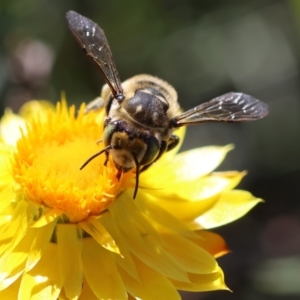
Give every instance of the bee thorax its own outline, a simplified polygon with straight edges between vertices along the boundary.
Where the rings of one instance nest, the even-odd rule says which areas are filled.
[[[145,127],[152,128],[165,128],[168,123],[168,117],[167,112],[169,105],[165,98],[163,94],[153,88],[144,88],[136,91],[133,97],[127,100],[124,104],[124,108],[131,118],[133,120],[137,123]]]

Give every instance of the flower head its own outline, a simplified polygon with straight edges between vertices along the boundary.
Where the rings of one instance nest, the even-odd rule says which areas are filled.
[[[53,109],[49,103],[33,101],[26,104],[18,116],[7,110],[1,121],[0,156],[0,299],[126,299],[130,298],[151,299],[180,299],[177,290],[200,291],[226,289],[222,271],[214,259],[228,252],[225,242],[220,236],[206,230],[232,221],[243,215],[259,201],[248,192],[234,189],[245,173],[233,172],[212,173],[232,147],[207,147],[176,154],[176,149],[163,155],[161,159],[140,175],[140,185],[137,198],[132,199],[135,182],[135,170],[124,174],[117,180],[117,171],[111,159],[104,167],[105,156],[100,156],[80,171],[80,167],[86,159],[104,147],[101,142],[95,143],[102,136],[104,111],[85,113],[83,105],[77,113],[74,107],[68,108],[64,100]],[[184,133],[181,128],[179,135]]]

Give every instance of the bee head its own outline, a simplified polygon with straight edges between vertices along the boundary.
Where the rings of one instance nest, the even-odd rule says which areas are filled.
[[[154,161],[158,155],[160,151],[160,146],[159,142],[156,137],[155,137],[148,132],[144,132],[138,131],[134,128],[129,127],[124,121],[119,121],[110,123],[105,127],[104,132],[104,144],[109,147],[109,152],[113,159],[115,165],[118,170],[122,170],[123,172],[127,172],[133,168],[148,165]]]

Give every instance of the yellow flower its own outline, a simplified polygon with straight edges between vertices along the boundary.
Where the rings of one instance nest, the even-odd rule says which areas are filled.
[[[237,172],[211,173],[221,162],[231,147],[206,147],[178,154],[174,151],[167,153],[140,176],[140,185],[136,199],[132,200],[135,181],[134,171],[122,175],[119,181],[115,178],[117,173],[111,158],[104,167],[105,154],[90,162],[82,171],[78,170],[84,161],[103,147],[102,143],[94,143],[102,136],[104,111],[85,114],[83,105],[77,113],[74,107],[68,108],[64,100],[53,109],[47,102],[33,102],[26,103],[18,116],[7,110],[1,121],[0,161],[0,299],[89,299],[180,299],[177,290],[200,291],[227,289],[222,272],[215,258],[228,252],[224,240],[219,236],[206,230],[232,221],[243,215],[259,201],[246,191],[232,190],[245,174]],[[178,134],[182,137],[185,131],[181,129]]]

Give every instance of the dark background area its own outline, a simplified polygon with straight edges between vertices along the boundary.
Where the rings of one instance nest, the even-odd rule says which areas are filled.
[[[270,116],[255,123],[231,124],[205,124],[189,128],[183,150],[201,146],[235,144],[235,150],[230,153],[220,170],[249,170],[248,174],[239,187],[250,191],[255,195],[264,199],[265,203],[257,205],[246,217],[214,231],[223,235],[233,253],[218,260],[225,273],[227,283],[234,293],[222,291],[207,293],[183,293],[185,299],[204,299],[211,300],[222,299],[287,300],[300,299],[300,91],[300,1],[268,0],[243,1],[237,0],[211,1],[181,0],[93,0],[84,1],[76,0],[59,1],[33,0],[1,0],[0,8],[0,111],[9,105],[15,112],[28,99],[46,99],[55,102],[59,100],[61,92],[65,91],[69,103],[89,102],[100,94],[103,81],[97,68],[84,56],[67,27],[64,15],[70,8],[92,19],[104,29],[108,38],[120,76],[124,80],[136,74],[147,73],[163,78],[174,86],[178,92],[180,105],[186,109],[230,91],[240,91],[250,94],[270,105]]]

